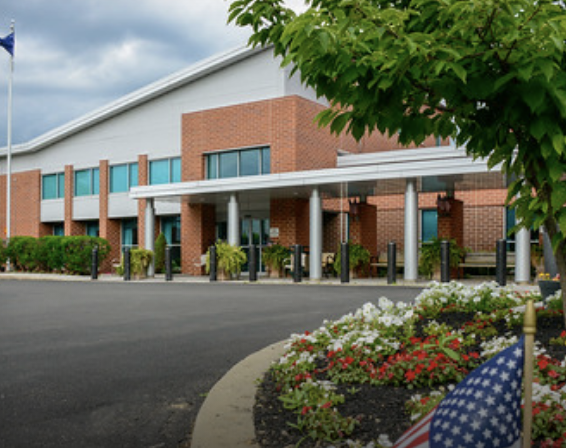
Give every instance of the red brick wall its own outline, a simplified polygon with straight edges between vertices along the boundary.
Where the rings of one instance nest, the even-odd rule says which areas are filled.
[[[450,206],[450,210],[447,214],[439,210],[438,213],[438,237],[442,239],[455,239],[458,245],[462,246],[464,242],[465,226],[463,201],[453,199],[449,200]]]
[[[11,174],[11,188],[12,192],[11,205],[11,236],[21,235],[22,236],[26,235],[36,237],[40,237],[48,234],[48,226],[42,225],[40,221],[40,216],[41,172],[37,170],[15,173]],[[3,180],[2,184],[4,195],[2,214],[4,225],[6,222],[6,204],[5,200],[6,176],[3,176]],[[4,234],[5,236],[6,227],[4,227]]]
[[[271,199],[270,226],[279,229],[279,238],[272,238],[272,241],[288,247],[294,244],[299,244],[305,246],[309,246],[309,201],[306,199]]]
[[[111,247],[111,251],[105,260],[101,265],[101,272],[111,272],[112,262],[119,262],[121,255],[121,227],[120,220],[109,219],[108,214],[109,186],[109,164],[107,160],[101,160],[99,165],[100,179],[99,208],[99,231],[100,237],[105,238],[109,243]]]
[[[192,275],[202,275],[204,272],[204,268],[199,266],[201,255],[206,253],[210,245],[214,244],[215,236],[215,206],[204,204],[190,204],[183,202],[181,205],[181,254],[182,272]]]
[[[136,202],[138,202],[138,242],[140,248],[145,248],[145,215],[146,199],[141,199]],[[143,154],[138,156],[138,186],[145,186],[149,184],[149,174],[148,159],[147,155]]]

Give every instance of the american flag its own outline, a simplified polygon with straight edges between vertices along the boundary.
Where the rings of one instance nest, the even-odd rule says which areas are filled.
[[[524,356],[524,335],[517,343],[503,351],[473,371],[424,418],[406,432],[395,444],[394,448],[520,448],[522,379]]]

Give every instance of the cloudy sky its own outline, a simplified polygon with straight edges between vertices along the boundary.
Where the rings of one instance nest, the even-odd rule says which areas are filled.
[[[9,34],[11,20],[15,19],[16,33],[16,48],[13,97],[13,144],[26,142],[50,130],[152,82],[214,54],[245,44],[249,32],[226,23],[229,1],[221,0],[0,0],[0,38]],[[7,96],[9,73],[9,54],[0,48],[0,147],[6,146]],[[288,0],[289,5],[300,8],[303,0]]]

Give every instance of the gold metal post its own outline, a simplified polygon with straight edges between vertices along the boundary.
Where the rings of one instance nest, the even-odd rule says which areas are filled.
[[[523,330],[525,335],[524,371],[524,406],[523,411],[524,415],[523,424],[523,448],[530,448],[532,436],[532,394],[533,376],[534,342],[534,336],[536,332],[536,311],[532,300],[529,300],[526,305]]]

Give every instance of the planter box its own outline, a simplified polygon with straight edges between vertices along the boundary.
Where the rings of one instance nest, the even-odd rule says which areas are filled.
[[[538,284],[540,289],[542,298],[545,299],[550,296],[555,294],[557,291],[561,289],[559,281],[547,280],[539,280]]]

